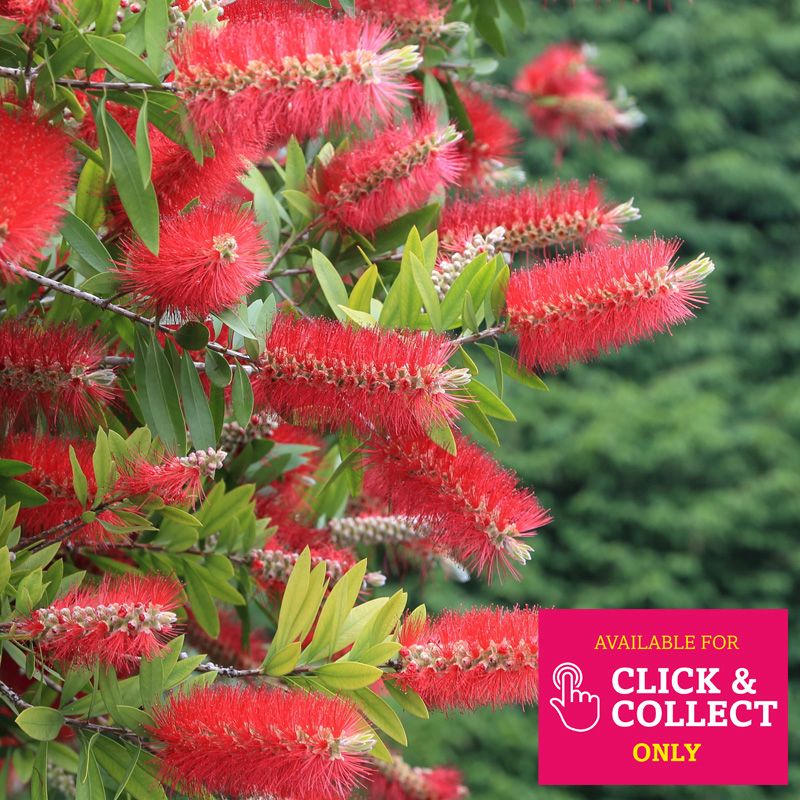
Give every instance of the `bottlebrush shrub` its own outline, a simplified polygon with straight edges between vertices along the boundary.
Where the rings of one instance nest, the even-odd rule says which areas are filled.
[[[45,658],[73,665],[90,666],[98,662],[122,671],[137,666],[140,658],[154,656],[177,631],[175,610],[179,605],[181,586],[173,580],[156,576],[107,577],[97,588],[78,589],[47,607],[36,610],[30,618],[18,623],[19,631],[33,640]]]
[[[0,459],[23,462],[32,468],[16,478],[43,495],[47,502],[19,510],[17,519],[25,536],[30,537],[48,534],[52,539],[66,534],[70,543],[96,546],[109,545],[115,537],[101,525],[100,520],[113,524],[118,521],[116,515],[109,511],[101,512],[96,519],[84,521],[80,518],[84,507],[75,493],[70,448],[76,461],[87,480],[87,493],[93,497],[97,490],[92,464],[93,444],[84,440],[21,433],[7,437],[0,444]]]
[[[604,78],[587,65],[592,51],[590,47],[567,44],[559,44],[549,48],[522,69],[515,82],[515,89],[532,97],[526,108],[538,132],[553,139],[563,139],[570,129],[582,135],[614,137],[618,131],[628,131],[642,124],[644,118],[630,99],[623,94],[613,102],[609,97]]]
[[[14,320],[5,320],[0,323],[0,413],[5,424],[30,425],[40,412],[52,427],[72,423],[82,427],[97,421],[101,415],[102,406],[111,402],[116,396],[113,388],[114,372],[102,366],[102,360],[107,348],[89,331],[74,325],[62,324],[45,327]]]
[[[326,222],[329,226],[349,228],[364,234],[370,234],[383,224],[409,210],[425,204],[436,190],[456,183],[463,169],[464,159],[459,156],[457,144],[461,137],[452,125],[440,129],[432,114],[427,114],[397,127],[391,127],[339,154],[315,174],[314,200],[322,207]]]
[[[63,205],[72,191],[72,174],[74,163],[69,150],[69,140],[63,131],[38,118],[30,108],[23,108],[6,103],[0,103],[0,139],[4,144],[3,157],[0,161],[0,278],[8,279],[12,277],[11,264],[27,265],[37,260],[42,249],[56,232],[64,212]],[[26,18],[31,11],[32,18],[23,21],[35,26],[39,11],[32,6],[20,10]]]
[[[418,800],[423,797],[427,800],[456,800],[467,797],[469,792],[458,769],[447,767],[423,768],[410,766],[398,754],[393,754],[391,763],[379,761],[375,763],[379,773],[371,780],[367,796],[369,800]]]
[[[452,800],[467,791],[455,769],[420,769],[389,754],[386,741],[405,742],[404,714],[532,702],[536,695],[536,611],[488,609],[445,614],[427,623],[423,606],[407,610],[408,595],[432,567],[457,580],[516,576],[531,554],[529,540],[550,518],[532,493],[469,437],[474,432],[500,446],[494,420],[513,421],[507,398],[545,386],[533,370],[556,368],[670,327],[694,311],[710,261],[674,264],[675,244],[656,239],[611,248],[636,209],[607,202],[595,182],[503,190],[525,176],[512,163],[515,131],[502,115],[512,103],[528,108],[537,132],[563,141],[570,132],[608,136],[639,121],[573,45],[556,46],[525,69],[515,91],[487,82],[484,32],[500,53],[504,15],[525,4],[437,0],[361,0],[326,8],[305,0],[178,0],[159,20],[158,5],[90,3],[49,5],[45,0],[0,0],[0,137],[6,149],[0,164],[0,629],[0,694],[8,707],[3,758],[14,765],[24,796],[44,797],[69,785],[84,800],[124,794],[143,800],[175,793],[247,800],[344,800],[349,797]],[[519,266],[561,251],[569,254],[526,271]],[[31,678],[14,683],[4,667],[13,663]]]
[[[152,735],[162,746],[158,753],[164,778],[178,790],[196,796],[212,793],[243,799],[262,795],[295,798],[299,800],[345,800],[367,772],[366,755],[376,742],[353,705],[339,698],[303,692],[227,686],[196,690],[187,695],[173,695],[168,703],[155,710]]]
[[[458,400],[454,393],[465,384],[465,370],[446,367],[454,347],[447,338],[431,334],[381,331],[370,328],[359,329],[321,319],[311,320],[279,316],[275,320],[253,382],[257,406],[267,407],[289,420],[331,429],[347,426],[357,429],[402,432],[425,429],[438,424],[447,424],[458,416]]]
[[[520,358],[528,366],[552,371],[573,361],[587,360],[606,350],[617,348],[662,331],[693,316],[693,309],[704,301],[702,282],[713,269],[713,263],[703,255],[682,267],[675,267],[675,257],[681,243],[675,240],[654,239],[637,241],[615,247],[603,248],[546,262],[542,266],[513,273],[507,296],[507,306],[512,329],[519,337]]]
[[[164,219],[161,224],[160,248],[157,256],[139,239],[130,240],[126,247],[127,264],[121,266],[119,273],[124,288],[154,307],[160,314],[172,309],[186,316],[204,318],[211,312],[224,310],[238,304],[258,283],[265,264],[267,248],[252,212],[230,206],[214,205],[209,207],[199,206],[187,213]]]
[[[260,20],[232,22],[216,31],[198,26],[175,43],[176,85],[189,102],[195,121],[205,130],[229,128],[240,120],[255,116],[272,122],[274,137],[279,140],[291,135],[305,139],[335,127],[361,122],[374,116],[385,121],[409,93],[405,75],[419,66],[419,57],[414,46],[386,49],[392,34],[371,22],[348,18],[337,18],[290,3],[290,12],[275,13],[272,8]]]
[[[401,630],[400,668],[393,679],[399,686],[415,690],[430,707],[444,710],[455,709],[472,709],[483,705],[530,704],[536,700],[538,683],[538,611],[529,608],[501,609],[471,609],[461,613],[450,611],[421,625],[417,620],[410,619]]]
[[[531,547],[523,541],[551,519],[532,493],[518,487],[516,476],[498,465],[488,454],[464,437],[457,436],[457,454],[453,455],[424,437],[376,441],[367,455],[370,472],[370,491],[386,500],[392,509],[399,513],[415,514],[430,520],[431,540],[445,549],[471,569],[490,577],[502,568],[516,574],[515,564],[525,564],[530,557]]]

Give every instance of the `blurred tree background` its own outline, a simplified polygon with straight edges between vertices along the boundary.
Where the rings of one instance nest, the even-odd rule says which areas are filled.
[[[554,512],[555,521],[534,540],[536,551],[520,583],[448,585],[433,581],[420,595],[432,611],[449,604],[524,603],[572,607],[800,607],[800,551],[796,539],[800,508],[800,277],[797,254],[800,236],[800,3],[793,0],[751,3],[734,0],[673,0],[671,11],[659,0],[649,12],[646,3],[579,1],[574,3],[526,3],[528,30],[507,32],[510,58],[503,60],[497,79],[508,84],[522,65],[550,43],[567,40],[597,45],[597,64],[612,86],[625,85],[649,119],[645,125],[619,143],[573,143],[557,167],[552,143],[534,137],[521,109],[506,109],[526,138],[522,152],[527,173],[544,179],[598,176],[615,202],[634,196],[643,216],[633,232],[681,236],[688,258],[706,250],[718,266],[708,282],[709,304],[692,323],[658,339],[548,379],[549,394],[510,387],[506,398],[520,422],[498,426],[504,459]],[[790,727],[790,787],[536,788],[536,711],[507,709],[411,726],[409,760],[417,764],[456,763],[464,770],[476,800],[578,800],[662,800],[794,798],[800,785],[800,655],[796,619],[792,615]]]

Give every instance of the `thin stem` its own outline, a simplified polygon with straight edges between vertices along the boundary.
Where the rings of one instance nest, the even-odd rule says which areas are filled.
[[[144,316],[111,302],[111,298],[105,299],[52,279],[33,271],[15,264],[9,264],[10,268],[18,274],[41,285],[54,290],[85,301],[103,309],[119,315],[132,321],[160,331],[170,336],[174,336],[175,331],[153,319]],[[208,342],[205,348],[210,349],[237,360],[254,363],[253,359],[245,353],[227,348],[214,342]]]
[[[30,546],[39,544],[48,545],[55,542],[64,540],[84,524],[81,514],[65,520],[58,524],[29,538],[20,540],[19,546],[24,549]],[[98,514],[114,505],[120,500],[111,500],[99,504],[95,509],[91,509],[93,513]],[[42,548],[36,547],[35,551]]]
[[[520,104],[525,104],[531,102],[535,97],[525,93],[515,91],[506,87],[495,84],[473,80],[468,82],[468,87],[474,91],[485,96],[509,101]]]
[[[102,366],[107,367],[118,367],[129,366],[135,363],[135,358],[132,356],[107,356],[102,359]],[[198,372],[205,372],[205,362],[195,361],[193,363]],[[248,374],[255,372],[255,367],[248,365],[243,365],[243,369]]]
[[[155,84],[136,82],[110,81],[95,81],[82,79],[58,78],[54,81],[58,85],[86,90],[93,90],[140,91],[157,90],[173,92],[177,91],[176,85],[170,82]],[[16,78],[23,76],[28,80],[35,79],[37,72],[24,69],[9,67],[0,67],[0,77]]]
[[[486,329],[482,331],[459,337],[454,340],[455,345],[461,346],[488,339],[494,338],[506,331],[506,327],[503,325],[498,325]]]
[[[262,274],[262,277],[268,277],[297,241],[309,232],[320,220],[320,216],[313,219],[302,228],[290,235],[287,239],[281,246],[271,261]]]
[[[140,739],[134,732],[125,728],[107,725],[69,717],[65,717],[64,722],[67,726],[120,737],[139,743]],[[0,681],[0,694],[6,697],[17,711],[22,711],[34,706],[21,698],[22,697],[4,682]]]

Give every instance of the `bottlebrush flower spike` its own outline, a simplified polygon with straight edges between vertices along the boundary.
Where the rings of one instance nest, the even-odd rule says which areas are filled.
[[[16,108],[10,109],[0,102],[0,139],[3,143],[3,157],[0,161],[0,277],[10,279],[14,274],[10,265],[29,265],[39,258],[42,249],[56,232],[64,212],[63,207],[72,190],[71,172],[73,168],[68,137],[63,132],[36,117],[30,109]]]
[[[296,563],[301,554],[283,549],[267,547],[269,549],[254,549],[249,554],[251,570],[259,584],[266,590],[272,590],[284,586],[287,582]],[[356,563],[356,559],[351,551],[323,545],[317,545],[310,548],[312,568],[323,562],[326,564],[326,576],[331,586],[339,581],[348,570]],[[364,580],[365,588],[383,586],[386,578],[379,572],[367,573]]]
[[[267,249],[253,212],[217,204],[210,206],[197,206],[188,213],[162,219],[159,254],[155,256],[140,239],[129,240],[125,249],[127,263],[118,270],[124,288],[142,298],[160,314],[168,310],[203,319],[209,314],[237,305],[259,282]]]
[[[145,495],[159,498],[168,505],[175,505],[193,501],[199,497],[202,492],[202,478],[207,477],[213,478],[217,469],[221,467],[227,455],[224,451],[209,448],[205,450],[195,451],[184,457],[172,456],[165,459],[160,464],[153,464],[142,458],[133,461],[125,465],[125,472],[119,477],[115,489],[121,496],[134,496]]]
[[[457,254],[474,241],[475,235],[486,239],[503,231],[500,249],[512,254],[540,252],[550,247],[598,246],[618,238],[623,224],[639,219],[639,210],[632,205],[632,201],[612,207],[604,200],[601,189],[594,180],[583,186],[575,180],[566,184],[557,183],[550,189],[528,189],[490,193],[475,199],[460,199],[445,207],[440,226],[440,237],[443,247]]]
[[[328,525],[332,541],[339,546],[371,546],[380,544],[397,545],[429,537],[432,532],[431,527],[422,519],[415,516],[393,515],[363,515],[363,516],[332,518]]]
[[[421,59],[414,45],[386,51],[391,34],[368,20],[337,18],[291,3],[281,12],[277,3],[259,20],[232,21],[221,30],[199,25],[177,41],[173,55],[176,67],[175,84],[190,106],[195,120],[203,130],[236,128],[240,122],[254,117],[272,122],[274,137],[306,139],[335,127],[342,127],[374,117],[387,120],[409,94],[405,75],[417,68]]]
[[[197,689],[188,694],[174,694],[166,704],[154,710],[155,725],[149,732],[162,746],[158,752],[164,779],[181,792],[195,796],[222,795],[238,800],[267,796],[305,800],[345,800],[368,771],[366,755],[376,743],[373,733],[360,717],[352,704],[340,698],[313,693],[251,687],[216,686]]]
[[[407,211],[423,205],[438,188],[456,183],[463,168],[463,159],[458,153],[458,143],[461,136],[452,125],[441,129],[432,115],[426,114],[413,120],[384,130],[371,139],[357,143],[350,149],[335,155],[329,163],[316,172],[313,199],[322,208],[328,226],[355,230],[366,235]]]
[[[451,6],[450,2],[440,2],[440,0],[362,0],[357,7],[358,13],[393,31],[397,39],[423,43],[440,39],[446,35],[465,34],[469,29],[464,22],[446,22],[446,18]]]
[[[423,768],[410,766],[398,754],[392,754],[392,763],[375,760],[375,766],[378,772],[371,780],[367,793],[367,800],[459,800],[468,796],[469,792],[462,779],[461,773],[454,768],[446,767]]]
[[[551,520],[532,493],[517,487],[516,476],[498,465],[487,453],[464,437],[456,435],[457,454],[453,455],[423,436],[376,442],[368,457],[371,471],[367,473],[370,489],[389,503],[395,513],[420,515],[428,519],[432,529],[431,541],[477,572],[492,577],[502,566],[517,574],[510,562],[525,564],[532,548],[522,540]]]
[[[11,18],[26,27],[25,38],[29,40],[34,39],[45,26],[51,26],[58,15],[72,10],[72,3],[65,0],[8,0],[0,0],[0,16]]]
[[[32,424],[38,412],[42,412],[50,424],[56,424],[68,421],[83,427],[101,418],[101,407],[114,399],[115,393],[111,387],[114,380],[114,371],[101,367],[106,348],[88,330],[69,324],[52,325],[45,328],[15,320],[0,322],[0,414],[7,423]]]
[[[491,102],[462,85],[456,85],[457,92],[469,120],[472,131],[472,138],[464,134],[459,143],[459,151],[467,162],[461,182],[467,187],[477,188],[495,184],[496,180],[512,163],[514,152],[519,142],[519,134],[512,124],[507,120]]]
[[[89,497],[93,498],[97,489],[92,462],[94,443],[84,440],[20,434],[5,438],[0,445],[0,458],[22,461],[32,466],[32,470],[15,478],[44,495],[48,503],[35,507],[19,509],[17,519],[23,533],[27,537],[43,533],[70,520],[79,520],[66,540],[73,544],[84,544],[97,547],[108,545],[114,541],[114,535],[103,527],[99,519],[115,525],[121,521],[110,511],[100,512],[97,520],[83,524],[79,519],[84,509],[74,493],[72,468],[68,448],[73,447],[78,462],[87,479]],[[54,530],[54,536],[63,533],[62,529]]]
[[[521,361],[528,367],[552,371],[571,362],[587,360],[601,353],[669,329],[693,316],[693,310],[705,301],[701,283],[713,269],[713,261],[702,255],[683,267],[675,268],[675,258],[680,242],[653,239],[593,250],[549,261],[533,269],[512,273],[506,299],[510,325],[519,337]]]
[[[38,648],[46,657],[68,665],[89,666],[97,662],[119,670],[128,670],[137,666],[139,657],[153,657],[177,633],[175,608],[179,606],[180,584],[171,579],[159,576],[136,576],[106,577],[98,587],[78,589],[47,607],[36,610],[32,616],[18,625],[18,630],[34,639]]]
[[[642,124],[644,118],[631,99],[621,94],[616,100],[610,100],[604,79],[587,64],[592,48],[560,43],[549,48],[520,71],[515,83],[515,89],[532,97],[527,110],[538,132],[547,137],[559,140],[564,138],[570,128],[581,134],[614,136],[616,132],[630,130]]]
[[[258,371],[253,378],[253,387],[257,405],[270,408],[284,418],[304,425],[335,429],[347,426],[363,430],[371,427],[392,432],[427,429],[433,424],[447,424],[457,416],[457,401],[452,393],[465,385],[469,378],[465,369],[449,369],[446,363],[455,348],[447,337],[417,332],[397,332],[366,328],[358,329],[325,319],[295,319],[283,314],[275,319]]]
[[[448,611],[421,626],[410,621],[403,626],[398,637],[403,646],[399,654],[400,668],[393,678],[403,688],[411,688],[419,694],[429,707],[442,710],[457,709],[465,710],[488,705],[494,707],[509,704],[529,704],[536,701],[538,692],[538,611],[530,608],[483,608],[460,613]]]

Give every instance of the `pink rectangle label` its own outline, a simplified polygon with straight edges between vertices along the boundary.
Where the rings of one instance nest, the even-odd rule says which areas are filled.
[[[569,610],[545,609],[540,612],[539,783],[543,785],[749,785],[786,784],[788,779],[788,616],[787,610]]]

